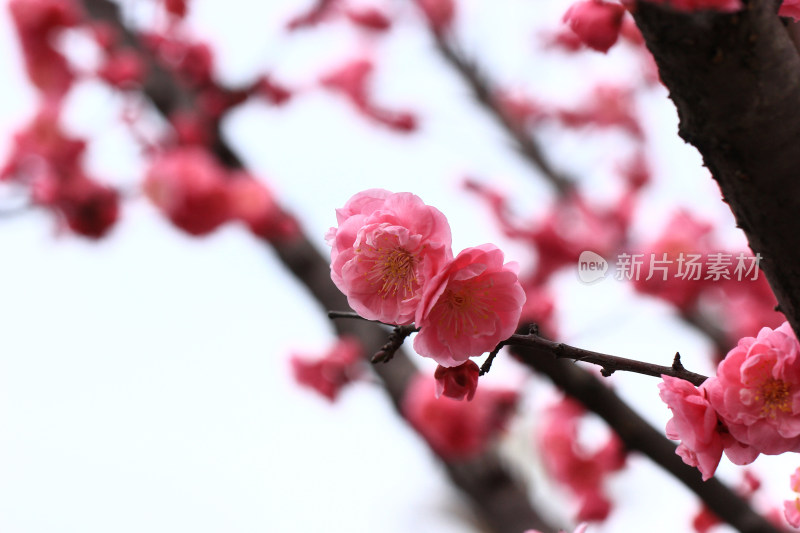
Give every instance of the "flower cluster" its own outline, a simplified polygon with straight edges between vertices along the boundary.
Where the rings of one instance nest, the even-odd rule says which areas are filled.
[[[698,388],[686,381],[666,376],[660,385],[661,397],[674,413],[667,425],[667,436],[681,442],[676,451],[687,464],[698,467],[705,481],[713,475],[723,452],[737,465],[750,464],[761,453],[771,455],[800,451],[800,346],[789,324],[785,322],[774,330],[764,327],[756,337],[744,337],[719,364],[716,377],[709,378]]]
[[[443,367],[457,367],[473,356],[481,355],[512,335],[518,324],[526,296],[517,278],[517,263],[504,263],[503,252],[491,243],[465,249],[453,258],[450,228],[444,215],[411,193],[393,193],[378,188],[357,193],[337,213],[338,228],[332,228],[327,237],[332,248],[331,273],[334,283],[347,296],[350,306],[364,318],[396,325],[416,324],[420,331],[414,339],[414,348],[419,354],[434,359]]]
[[[205,149],[198,147],[178,147],[164,152],[155,158],[145,177],[144,190],[149,199],[168,217],[173,224],[190,235],[197,236],[209,234],[227,221],[238,220],[242,222],[256,235],[268,240],[289,238],[295,235],[298,229],[294,220],[280,208],[272,193],[261,181],[244,171],[228,171]]]

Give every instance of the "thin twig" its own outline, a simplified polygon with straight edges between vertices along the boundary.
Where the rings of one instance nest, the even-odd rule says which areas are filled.
[[[623,371],[658,377],[665,375],[683,379],[698,386],[704,382],[709,377],[686,370],[680,362],[680,356],[677,352],[671,366],[664,366],[583,349],[545,339],[538,334],[538,329],[534,324],[528,334],[515,334],[498,344],[490,353],[486,361],[482,366],[480,375],[484,375],[490,368],[493,361],[500,349],[504,346],[519,346],[533,348],[531,353],[546,354],[556,359],[568,359],[590,363],[601,367],[603,376],[607,377],[617,371]],[[337,318],[358,319],[373,322],[378,321],[368,320],[353,312],[328,311],[329,318]],[[412,325],[395,328],[410,328],[406,335],[419,330]]]

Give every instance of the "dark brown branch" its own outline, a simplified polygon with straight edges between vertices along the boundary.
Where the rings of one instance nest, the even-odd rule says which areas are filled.
[[[796,333],[800,331],[800,249],[797,245],[797,236],[800,232],[800,182],[797,178],[800,161],[796,147],[800,132],[800,55],[778,16],[776,0],[749,0],[741,12],[729,14],[706,12],[691,14],[677,13],[646,2],[638,3],[634,17],[659,68],[660,76],[677,108],[680,120],[679,132],[682,138],[697,147],[749,241],[750,247],[764,258],[761,265],[783,311]]]
[[[664,366],[583,349],[548,340],[535,334],[522,335],[516,334],[502,343],[508,346],[520,346],[534,349],[531,353],[545,354],[549,357],[557,359],[567,359],[585,362],[600,366],[602,375],[607,377],[617,371],[631,372],[656,377],[666,375],[686,380],[698,386],[708,379],[706,376],[685,370],[680,361],[679,354],[674,360],[672,366]]]
[[[503,346],[519,346],[537,349],[535,353],[545,353],[550,357],[558,359],[567,359],[589,363],[602,367],[602,375],[607,377],[617,371],[623,371],[658,377],[666,375],[686,380],[698,386],[706,380],[707,376],[687,371],[680,362],[680,357],[677,353],[671,366],[664,366],[583,349],[546,339],[538,334],[537,328],[533,325],[531,333],[525,334],[515,334],[498,344],[492,351],[481,369],[481,375],[487,373],[494,358]],[[350,312],[329,311],[329,317],[335,318],[359,319],[364,321],[373,322],[361,317],[356,313]],[[408,334],[419,331],[412,326],[403,326],[410,328]]]

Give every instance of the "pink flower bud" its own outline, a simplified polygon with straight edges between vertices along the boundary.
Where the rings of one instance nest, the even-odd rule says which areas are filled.
[[[615,44],[618,38],[625,10],[622,5],[605,2],[601,0],[580,1],[572,4],[563,17],[563,20],[581,40],[584,44],[598,51],[605,53]]]
[[[436,398],[444,396],[458,400],[466,399],[471,402],[477,388],[480,370],[477,364],[470,359],[464,363],[455,367],[444,367],[440,365],[436,368],[434,375],[436,382]]]

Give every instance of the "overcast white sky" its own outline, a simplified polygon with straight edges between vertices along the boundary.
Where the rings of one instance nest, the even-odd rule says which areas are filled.
[[[381,392],[367,383],[353,387],[333,406],[294,386],[286,361],[290,350],[323,351],[332,337],[328,321],[270,253],[240,228],[229,226],[204,239],[191,239],[174,229],[142,200],[131,200],[111,235],[98,244],[55,233],[52,219],[39,212],[0,221],[0,530],[4,533],[211,532],[450,533],[475,531],[452,515],[461,504],[420,441],[397,420]],[[481,205],[457,186],[466,173],[513,189],[519,210],[541,207],[550,194],[505,143],[502,133],[465,97],[466,90],[432,51],[406,2],[392,4],[400,23],[382,43],[354,37],[344,24],[291,36],[281,33],[282,22],[305,1],[192,0],[191,25],[219,51],[218,75],[228,83],[242,82],[264,67],[293,84],[310,84],[319,68],[368,49],[378,57],[377,94],[387,105],[419,111],[423,128],[418,135],[401,137],[364,122],[336,97],[312,91],[282,110],[247,104],[225,124],[232,143],[298,214],[321,248],[337,207],[356,191],[372,187],[413,191],[443,211],[451,221],[455,249],[490,241],[504,244]],[[480,56],[503,83],[534,87],[554,98],[583,93],[594,78],[625,76],[624,53],[584,60],[576,67],[561,66],[564,56],[542,58],[533,53],[533,28],[542,21],[557,21],[567,4],[546,0],[469,1],[459,22],[466,49]],[[560,278],[564,339],[592,348],[659,361],[680,349],[685,361],[703,370],[704,341],[668,319],[667,308],[648,302],[631,314],[629,289],[616,282],[582,286],[570,272]],[[653,152],[660,182],[649,193],[640,217],[646,229],[662,222],[673,205],[688,205],[720,222],[731,222],[710,181],[697,183],[703,173],[696,155],[675,139],[675,118],[662,90],[645,98],[647,129],[664,139]],[[618,476],[612,487],[621,503],[607,524],[590,528],[590,532],[637,531],[648,516],[648,531],[686,531],[694,500],[643,459],[632,458],[630,471]],[[121,100],[98,85],[83,84],[70,96],[69,126],[92,139],[89,163],[95,174],[117,183],[137,183],[143,168],[124,128],[115,123]],[[0,150],[5,151],[10,133],[35,111],[35,95],[26,85],[4,3],[0,18]],[[595,157],[620,142],[618,136],[587,150],[589,136],[556,145],[558,157],[589,180],[590,189],[601,195],[608,182]],[[509,447],[526,475],[535,470],[528,440],[536,412],[551,393],[545,383],[531,385],[522,422],[512,431]],[[661,428],[668,417],[650,377],[615,377],[616,388]],[[789,459],[758,461],[780,497],[788,497]],[[513,365],[501,359],[486,381],[499,383],[516,375]],[[527,260],[524,250],[507,244],[508,259]],[[88,58],[78,38],[72,45],[81,61]],[[147,1],[138,0],[138,13],[147,18]],[[723,474],[738,479],[737,470],[723,464]],[[560,504],[558,513],[569,516],[569,504]]]

